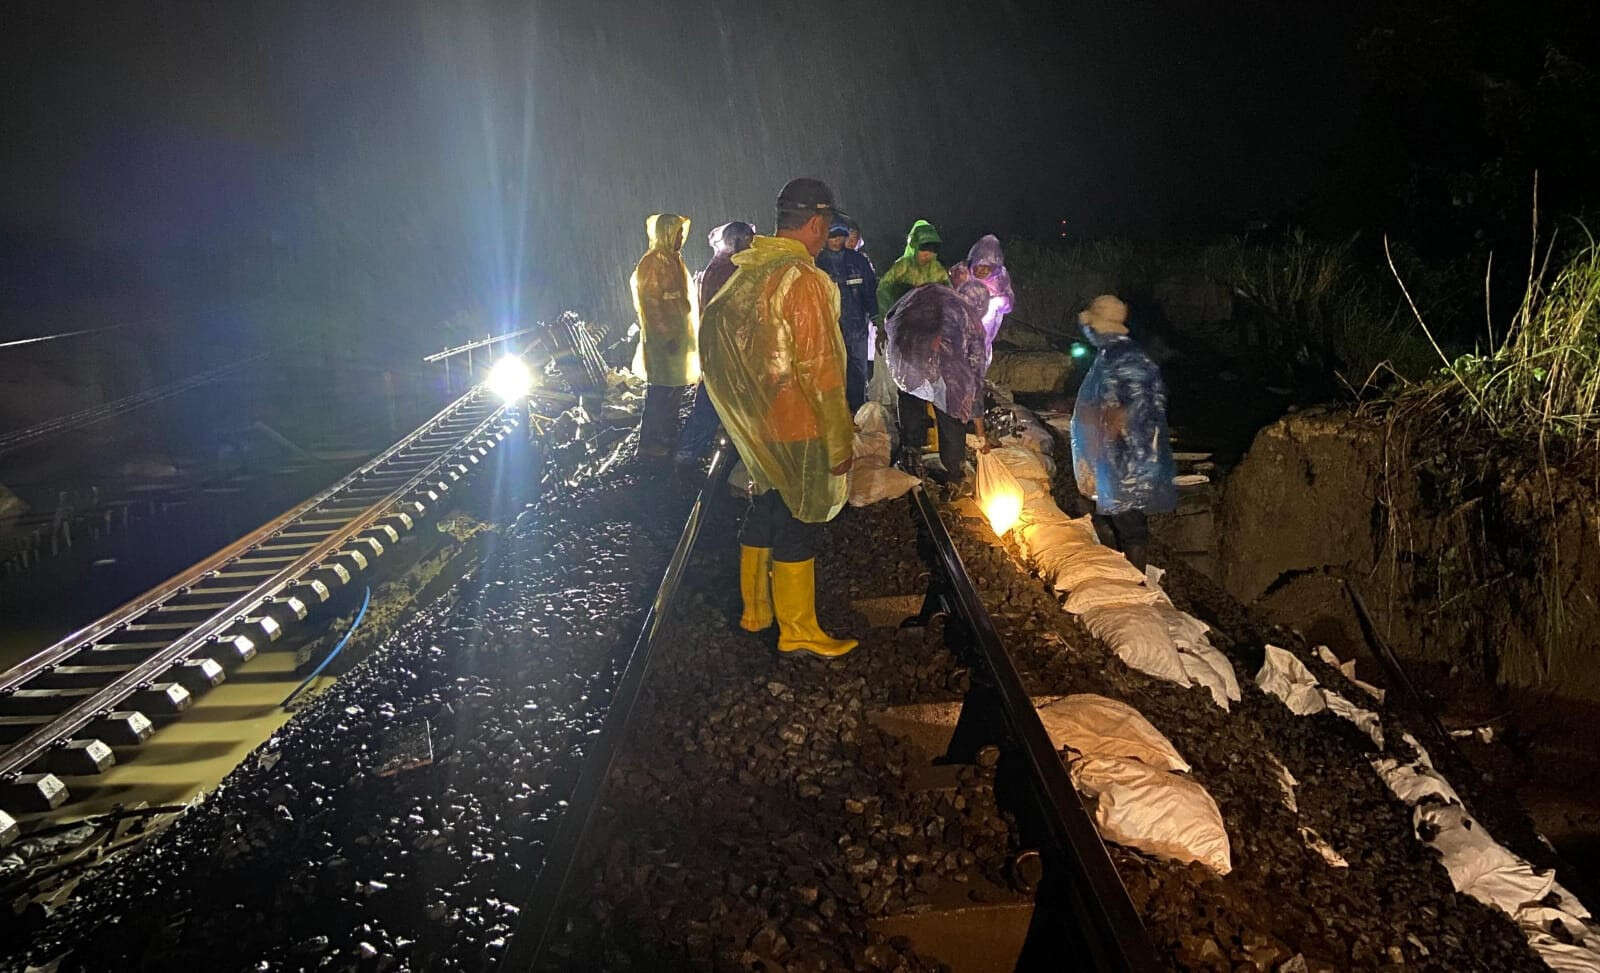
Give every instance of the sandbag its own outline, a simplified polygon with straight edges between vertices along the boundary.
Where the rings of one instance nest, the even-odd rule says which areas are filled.
[[[1024,557],[1031,559],[1038,558],[1048,551],[1059,549],[1079,550],[1094,546],[1092,528],[1086,529],[1081,525],[1064,517],[1060,520],[1030,523],[1025,521],[1016,532]],[[1024,516],[1028,511],[1028,505],[1024,504]]]
[[[1231,662],[1204,637],[1188,643],[1174,640],[1182,656],[1186,658],[1195,658],[1215,674],[1222,697],[1228,700],[1238,701],[1243,697]],[[1218,700],[1224,710],[1228,709],[1227,705]],[[1210,682],[1206,681],[1206,685],[1211,686]]]
[[[1127,704],[1097,694],[1073,694],[1039,707],[1038,713],[1056,750],[1071,749],[1083,756],[1129,758],[1166,771],[1187,772],[1190,768],[1170,742],[1135,709]]]
[[[916,477],[890,466],[891,441],[886,409],[876,402],[866,402],[858,409],[854,418],[853,466],[848,475],[848,501],[851,506],[859,507],[901,496],[919,481]]]
[[[1371,684],[1358,679],[1356,675],[1356,661],[1352,659],[1341,662],[1328,646],[1317,646],[1315,650],[1320,659],[1326,663],[1336,668],[1355,685],[1381,704],[1385,699],[1386,691]]]
[[[1058,565],[1052,579],[1055,590],[1059,592],[1070,591],[1093,581],[1117,581],[1137,584],[1143,580],[1144,574],[1129,562],[1121,553],[1106,547],[1094,547],[1074,553]]]
[[[1217,804],[1198,782],[1135,760],[1111,757],[1086,757],[1073,760],[1068,767],[1077,790],[1094,800],[1094,819],[1102,838],[1146,853],[1182,862],[1197,861],[1224,875],[1231,871],[1231,854],[1228,835]]]
[[[1425,824],[1434,835],[1429,843],[1439,854],[1455,888],[1486,904],[1492,905],[1512,916],[1526,905],[1537,902],[1552,890],[1555,872],[1537,875],[1531,865],[1499,844],[1458,804],[1423,804],[1414,810],[1415,822],[1420,832]]]
[[[1179,651],[1178,656],[1182,667],[1191,684],[1201,686],[1209,691],[1214,702],[1225,711],[1230,711],[1229,699],[1225,682],[1220,675],[1207,661],[1189,653]]]
[[[1115,605],[1153,605],[1165,602],[1165,594],[1141,584],[1115,581],[1091,581],[1080,586],[1070,593],[1064,603],[1065,610],[1073,614],[1081,614],[1094,608]]]
[[[1191,682],[1178,651],[1166,633],[1165,622],[1147,605],[1108,605],[1086,611],[1078,617],[1091,635],[1103,642],[1129,667],[1146,674],[1182,686],[1190,686]]]
[[[1377,748],[1381,750],[1384,746],[1384,737],[1380,719],[1375,712],[1356,706],[1338,693],[1324,689],[1322,693],[1327,710],[1352,723],[1368,735]]]
[[[1307,667],[1293,654],[1279,647],[1269,644],[1265,648],[1265,661],[1255,681],[1262,690],[1278,698],[1296,715],[1308,715],[1323,711],[1327,706],[1316,680]]]
[[[1023,487],[994,450],[977,454],[975,497],[996,536],[1002,536],[1016,524],[1021,512],[1024,496]]]

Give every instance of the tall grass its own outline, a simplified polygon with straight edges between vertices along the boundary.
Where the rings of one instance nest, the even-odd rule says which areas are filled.
[[[1416,389],[1432,403],[1446,405],[1503,436],[1534,439],[1541,447],[1555,445],[1580,451],[1600,449],[1600,246],[1591,236],[1552,270],[1550,249],[1542,262],[1532,259],[1523,297],[1505,332],[1498,340],[1490,321],[1490,352],[1450,356],[1434,341],[1435,352],[1443,366],[1436,377]],[[1411,311],[1431,341],[1434,334],[1413,302]]]

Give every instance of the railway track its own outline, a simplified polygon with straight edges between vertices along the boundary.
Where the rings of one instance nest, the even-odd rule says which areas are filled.
[[[1014,799],[1020,844],[1038,866],[1033,881],[1033,917],[1016,968],[1061,968],[1065,957],[1073,969],[1144,971],[1164,968],[1131,900],[1038,715],[1011,656],[994,625],[932,500],[917,486],[909,497],[917,525],[919,555],[930,577],[920,611],[902,623],[902,628],[924,628],[941,619],[945,644],[973,673],[945,759],[951,763],[976,764],[983,750],[998,748],[1003,762],[1020,774],[1025,783]],[[575,875],[598,854],[595,822],[642,690],[649,681],[656,647],[672,633],[675,603],[711,505],[726,493],[725,482],[734,457],[726,445],[715,457],[707,483],[690,514],[620,680],[598,741],[591,747],[565,815],[532,892],[521,911],[521,921],[502,969],[512,971],[554,968],[572,959],[550,949],[567,934],[562,918],[575,912]]]
[[[376,457],[316,495],[207,558],[0,675],[0,844],[17,834],[16,814],[56,810],[72,798],[62,777],[95,775],[136,752],[164,721],[181,716],[196,696],[224,681],[228,668],[246,661],[363,574],[441,505],[443,498],[516,426],[516,416],[483,385],[475,386]]]

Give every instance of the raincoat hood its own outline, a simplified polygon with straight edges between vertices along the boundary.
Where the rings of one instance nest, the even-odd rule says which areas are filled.
[[[1004,268],[1004,258],[1002,249],[998,238],[991,233],[980,238],[969,250],[966,261],[967,266],[974,271],[980,266],[986,265],[997,271]]]
[[[934,226],[926,220],[917,220],[908,231],[906,247],[901,258],[913,258],[918,250],[926,243],[942,243],[942,239]]]
[[[646,229],[651,249],[681,251],[687,236],[691,220],[686,217],[671,213],[649,215],[646,222]]]
[[[716,256],[732,255],[747,249],[756,234],[756,229],[752,224],[741,221],[731,221],[715,228],[708,233],[708,241]]]

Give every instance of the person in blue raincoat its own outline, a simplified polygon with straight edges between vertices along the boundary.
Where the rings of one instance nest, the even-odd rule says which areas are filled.
[[[1123,552],[1133,565],[1144,570],[1148,556],[1148,513],[1171,512],[1176,506],[1175,468],[1167,422],[1167,393],[1158,366],[1127,333],[1127,306],[1113,295],[1101,295],[1079,314],[1080,329],[1098,354],[1081,385],[1070,424],[1075,476],[1080,493],[1095,500],[1093,523],[1102,542]]]
[[[708,235],[708,242],[714,253],[707,266],[696,275],[695,282],[698,298],[698,307],[703,310],[736,270],[732,256],[749,248],[756,233],[755,225],[742,221],[732,221],[714,228]],[[686,473],[692,472],[694,465],[710,450],[720,424],[703,382],[697,388],[691,412],[680,437],[675,462],[678,468]]]
[[[877,302],[877,278],[871,263],[864,254],[845,245],[852,229],[845,223],[839,220],[830,227],[827,243],[816,259],[817,266],[827,273],[838,288],[841,296],[840,327],[847,351],[846,396],[852,415],[865,402],[869,370],[869,332]]]

